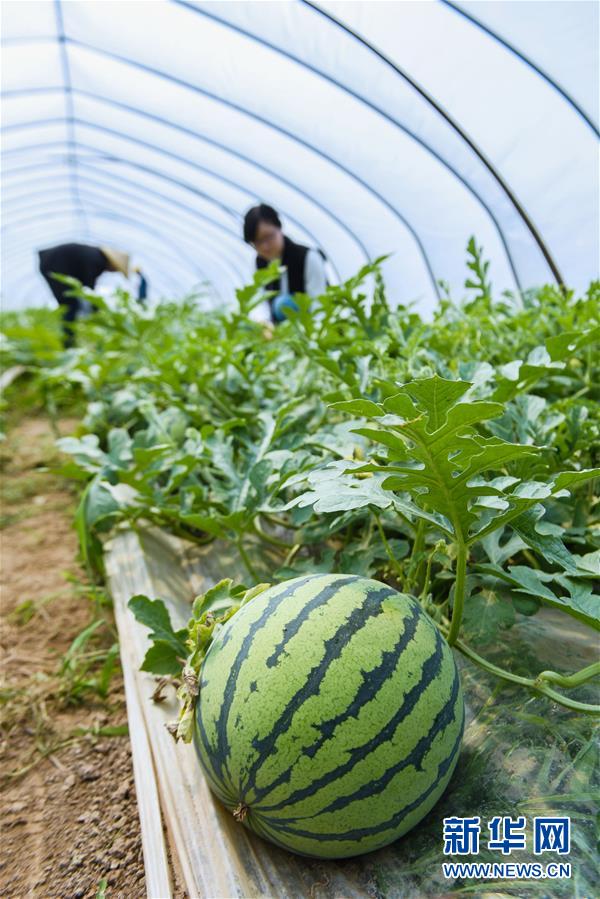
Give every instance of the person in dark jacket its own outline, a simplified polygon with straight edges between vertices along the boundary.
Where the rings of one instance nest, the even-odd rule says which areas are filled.
[[[71,288],[53,277],[56,274],[66,275],[77,279],[86,287],[93,289],[99,276],[107,271],[119,271],[127,277],[129,268],[129,258],[126,253],[107,247],[97,247],[74,243],[67,243],[39,251],[39,269],[63,312],[64,347],[74,346],[73,322],[84,313],[85,308],[80,299],[70,295]]]
[[[279,260],[284,270],[280,278],[268,285],[268,289],[277,291],[277,295],[269,300],[270,312],[272,323],[279,323],[285,319],[285,308],[294,308],[292,297],[293,293],[304,293],[312,297],[318,296],[325,291],[327,284],[325,268],[325,258],[321,251],[298,244],[283,234],[281,221],[276,211],[268,204],[261,204],[250,209],[246,214],[244,221],[244,240],[257,251],[256,268],[261,269],[266,267],[275,260]]]

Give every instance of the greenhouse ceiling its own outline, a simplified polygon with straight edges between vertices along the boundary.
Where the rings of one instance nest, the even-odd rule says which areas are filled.
[[[252,272],[253,254],[242,241],[241,221],[246,208],[260,200],[278,208],[289,236],[324,249],[336,278],[349,277],[365,260],[387,252],[386,277],[392,298],[431,308],[440,292],[439,278],[459,294],[465,279],[465,245],[473,233],[486,250],[495,289],[517,289],[560,281],[581,290],[598,272],[598,4],[594,2],[306,2],[80,2],[3,2],[2,121],[2,293],[9,308],[44,303],[50,298],[36,269],[35,250],[69,240],[125,248],[147,273],[155,294],[179,295],[208,280],[217,299],[226,302]]]

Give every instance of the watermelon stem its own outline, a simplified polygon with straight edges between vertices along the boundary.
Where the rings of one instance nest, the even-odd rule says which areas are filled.
[[[456,570],[452,616],[450,627],[447,640],[450,646],[454,645],[458,638],[463,614],[465,585],[466,579],[467,551],[467,547],[463,541],[459,539],[456,544],[457,549]]]
[[[421,567],[422,569],[422,555],[425,543],[424,544],[426,522],[420,518],[416,529],[414,542],[409,565],[409,570],[405,586],[405,591],[412,594],[414,588],[414,594],[418,593],[418,583]]]
[[[393,568],[402,580],[404,578],[404,574],[402,566],[395,557],[387,539],[378,513],[373,513],[382,542],[391,564]]]
[[[302,544],[296,543],[290,550],[290,551],[287,555],[284,560],[283,567],[290,565],[290,564],[297,554],[300,549],[302,548]]]
[[[255,584],[259,579],[256,571],[253,566],[247,553],[243,545],[243,542],[241,538],[237,543],[238,551],[243,562],[248,572],[253,579]]]
[[[431,571],[433,560],[437,547],[434,547],[427,559],[424,583],[420,595],[420,600],[424,603],[428,594],[431,581]]]
[[[546,681],[553,683],[565,689],[570,689],[579,686],[592,678],[600,675],[600,662],[596,662],[571,675],[561,675],[553,671],[543,671],[537,676],[536,681],[541,684]]]
[[[288,550],[292,549],[294,544],[285,541],[263,530],[256,520],[255,520],[252,525],[254,531],[260,539],[273,545]]]
[[[509,682],[528,687],[538,693],[546,696],[558,704],[575,711],[596,715],[600,714],[600,706],[576,701],[562,695],[549,687],[544,682],[550,680],[566,688],[578,686],[590,680],[600,673],[600,666],[596,664],[591,665],[570,676],[564,676],[554,672],[547,671],[543,672],[535,679],[520,676],[500,668],[482,657],[461,641],[457,640],[455,644],[457,649],[483,669]]]
[[[242,823],[246,817],[249,810],[249,808],[244,802],[240,801],[240,802],[232,812],[234,818],[237,822]]]

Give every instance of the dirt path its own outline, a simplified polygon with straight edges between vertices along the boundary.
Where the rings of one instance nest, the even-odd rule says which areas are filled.
[[[66,480],[39,469],[58,463],[53,434],[44,418],[25,418],[0,446],[3,468],[0,543],[2,573],[0,638],[2,658],[1,731],[0,896],[16,897],[116,897],[140,899],[145,896],[144,874],[122,683],[117,662],[105,699],[88,684],[101,682],[102,667],[110,667],[116,638],[110,610],[102,591],[94,591],[76,562],[77,543],[72,524],[77,492]],[[94,630],[80,648],[71,648],[74,638],[97,619]],[[62,421],[61,433],[69,433],[74,422]]]

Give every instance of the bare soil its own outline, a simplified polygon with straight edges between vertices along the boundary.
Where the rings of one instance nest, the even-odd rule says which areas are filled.
[[[137,899],[145,896],[144,872],[123,688],[118,661],[105,698],[85,683],[96,678],[116,637],[111,611],[101,589],[94,589],[77,563],[77,539],[72,525],[78,489],[59,475],[41,469],[60,463],[46,417],[23,418],[0,446],[2,501],[0,512],[1,605],[0,644],[2,663],[0,762],[0,896],[5,897],[119,897]],[[65,667],[64,657],[76,636],[98,618],[100,622],[80,652],[71,651],[71,663]],[[76,423],[64,419],[59,424],[62,435],[71,432]]]

